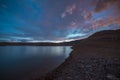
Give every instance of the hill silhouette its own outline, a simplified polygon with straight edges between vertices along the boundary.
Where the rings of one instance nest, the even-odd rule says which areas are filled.
[[[34,79],[37,80],[120,80],[120,44],[119,46],[120,40],[120,30],[107,30],[109,31],[104,31],[98,32],[94,34],[88,38],[81,40],[79,40],[68,43],[73,45],[72,48],[73,49],[71,53],[70,52],[70,56],[66,59],[64,63],[63,63],[57,68],[51,72],[46,75],[48,76],[42,77],[39,79]]]

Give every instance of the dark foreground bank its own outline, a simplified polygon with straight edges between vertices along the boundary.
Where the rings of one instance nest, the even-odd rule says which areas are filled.
[[[96,33],[96,34],[80,42],[79,45],[73,46],[72,48],[73,50],[70,55],[69,58],[68,57],[64,63],[63,63],[57,68],[53,71],[47,74],[47,76],[41,77],[38,79],[30,79],[33,80],[120,80],[120,44],[119,46],[120,40],[120,30],[116,30],[118,31],[112,31]]]
[[[44,78],[38,79],[36,80],[120,80],[120,58],[105,59],[101,58],[97,59],[99,58],[91,58],[87,59],[79,59],[77,62],[75,61],[71,64],[72,61],[68,61],[64,63],[66,64],[63,64],[50,74]]]

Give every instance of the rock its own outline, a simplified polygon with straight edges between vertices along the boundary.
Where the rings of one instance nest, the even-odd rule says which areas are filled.
[[[106,77],[111,80],[120,80],[120,79],[116,77],[116,76],[111,74],[107,74],[107,76]]]

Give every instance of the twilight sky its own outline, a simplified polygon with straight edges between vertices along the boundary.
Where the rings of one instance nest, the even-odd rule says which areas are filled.
[[[0,41],[31,41],[38,42],[36,41],[47,42],[56,42],[69,41],[73,40],[80,39],[87,37],[92,34],[98,31],[105,30],[107,30],[120,29],[120,0],[0,0]]]

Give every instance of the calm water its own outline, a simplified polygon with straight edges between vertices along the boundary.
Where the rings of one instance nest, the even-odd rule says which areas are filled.
[[[45,47],[41,46],[4,46],[0,47],[0,75],[2,76],[0,80],[22,80],[24,78],[29,77],[34,75],[35,76],[43,75],[45,73],[52,70],[62,63],[69,55],[69,54],[71,51],[71,50],[70,46],[43,46]]]

